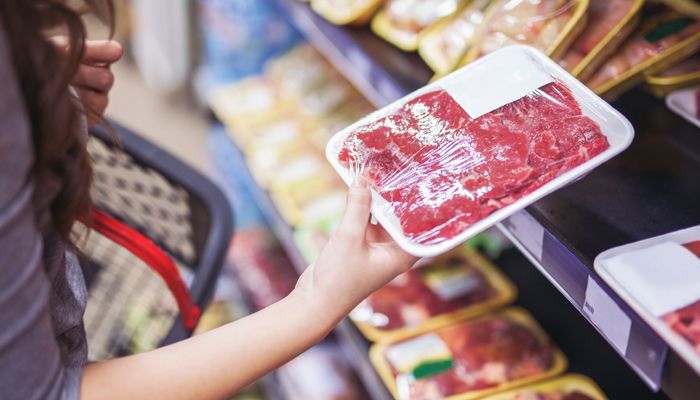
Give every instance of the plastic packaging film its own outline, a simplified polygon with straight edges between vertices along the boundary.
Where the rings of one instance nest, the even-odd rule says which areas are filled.
[[[431,23],[443,17],[451,15],[466,1],[463,0],[388,0],[380,11],[372,18],[371,27],[375,33],[401,49],[407,51],[413,51],[417,49],[419,33]]]
[[[584,82],[597,93],[612,98],[628,88],[642,81],[644,71],[653,73],[685,58],[700,48],[700,21],[693,18],[672,12],[666,12],[643,21],[641,26],[620,48],[615,55],[608,59],[591,78]]]
[[[568,374],[561,377],[515,389],[484,398],[483,400],[607,400],[607,398],[600,388],[589,378],[585,376],[576,374]]]
[[[433,256],[446,251],[586,171],[625,148],[633,135],[629,122],[544,55],[528,47],[514,46],[490,55],[370,115],[335,135],[327,146],[327,158],[348,184],[357,176],[364,176],[374,190],[373,213],[391,235],[406,250],[418,256]]]
[[[401,400],[436,399],[463,400],[474,399],[557,375],[566,368],[566,360],[563,354],[551,343],[536,322],[522,309],[508,309],[499,313],[471,320],[466,320],[433,332],[389,344],[374,345],[370,351],[370,357],[376,369],[396,399]]]
[[[560,61],[562,66],[580,79],[586,79],[608,55],[613,54],[616,49],[633,30],[638,22],[639,13],[643,4],[643,0],[590,0],[587,22],[585,29],[576,39]]]
[[[510,45],[524,44],[532,46],[544,52],[548,55],[557,58],[560,54],[584,27],[588,0],[494,0],[488,9],[484,21],[477,32],[476,45],[471,48],[462,62],[463,65],[485,55]]]
[[[442,327],[469,316],[479,315],[510,302],[515,298],[516,290],[513,284],[493,265],[475,251],[465,246],[462,246],[436,259],[427,259],[424,264],[416,267],[398,277],[383,288],[372,294],[357,307],[350,315],[360,330],[368,339],[378,341],[391,341]]]
[[[418,52],[433,71],[440,75],[444,75],[454,69],[472,44],[477,29],[483,20],[485,11],[491,0],[473,0],[463,7],[453,15],[438,20],[421,32],[419,39]]]

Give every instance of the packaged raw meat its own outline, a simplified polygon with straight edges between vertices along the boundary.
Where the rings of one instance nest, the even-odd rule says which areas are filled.
[[[360,175],[368,180],[373,191],[372,213],[403,249],[419,256],[434,256],[450,249],[620,152],[630,143],[633,133],[628,121],[543,54],[529,47],[513,46],[494,53],[397,101],[357,122],[334,136],[328,144],[326,156],[347,185]]]
[[[349,25],[360,26],[366,24],[374,13],[382,4],[382,0],[311,0],[311,6],[314,11],[332,23],[338,25]]]
[[[473,0],[459,10],[452,16],[445,17],[433,23],[421,32],[419,36],[418,53],[431,69],[439,75],[443,75],[454,70],[473,42],[474,35],[483,20],[485,9],[492,0]]]
[[[674,91],[688,87],[700,84],[700,53],[696,53],[695,55],[679,63],[668,69],[656,74],[645,74],[646,85],[652,93],[659,97],[663,97]]]
[[[370,341],[393,341],[442,327],[467,317],[485,313],[510,302],[515,298],[516,290],[514,285],[492,264],[477,252],[466,246],[462,246],[436,259],[428,259],[421,265],[401,275],[363,301],[350,315],[360,330]]]
[[[686,15],[693,16],[700,19],[700,4],[695,0],[661,0],[662,3],[675,10]]]
[[[359,388],[361,387],[349,363],[344,356],[339,346],[332,342],[325,342],[313,347],[278,369],[277,373],[281,385],[284,389],[285,399],[290,400],[360,400],[365,398]]]
[[[433,22],[439,19],[450,15],[457,11],[467,0],[387,0],[382,8],[374,17],[371,22],[371,28],[376,34],[404,51],[415,51],[418,46],[418,38],[421,31]]]
[[[585,23],[588,0],[494,0],[487,10],[483,23],[477,31],[475,45],[471,47],[462,62],[463,65],[503,47],[516,44],[523,44],[532,46],[544,52],[555,59],[559,57],[583,28]]]
[[[520,309],[509,309],[499,313],[461,322],[435,331],[401,341],[374,345],[370,351],[370,359],[394,397],[403,400],[427,400],[448,398],[452,400],[474,399],[557,375],[566,368],[566,358],[549,340],[546,335],[529,314]]]
[[[576,374],[568,374],[561,377],[543,382],[537,383],[484,398],[483,400],[607,400],[607,398],[595,382],[588,377]]]
[[[625,91],[644,80],[644,72],[652,74],[664,69],[685,58],[692,54],[700,48],[700,21],[672,12],[667,12],[660,15],[656,15],[644,20],[638,30],[626,41],[622,45],[615,55],[605,61],[597,72],[584,82],[597,93],[609,99],[613,99]]]
[[[610,249],[597,256],[594,263],[597,272],[642,318],[655,331],[697,372],[700,373],[700,225],[690,228]]]
[[[700,128],[700,86],[696,86],[694,87],[688,88],[675,91],[666,96],[665,100],[667,107],[691,123]]]
[[[630,35],[638,23],[641,10],[644,0],[591,0],[587,13],[587,22],[583,31],[576,39],[559,62],[565,69],[581,80],[587,79],[609,55],[613,54],[626,37]]]
[[[281,248],[270,231],[266,227],[258,229],[250,230],[237,233],[236,238],[232,243],[231,250],[228,257],[242,285],[250,295],[253,305],[258,309],[264,308],[282,299],[294,289],[298,276],[285,252]]]

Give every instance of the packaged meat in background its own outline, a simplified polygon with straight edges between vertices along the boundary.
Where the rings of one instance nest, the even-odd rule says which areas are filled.
[[[430,68],[438,75],[443,75],[455,69],[461,59],[473,43],[476,30],[483,21],[485,11],[491,0],[473,0],[462,7],[453,15],[437,20],[421,32],[419,36],[418,53]]]
[[[360,389],[361,385],[354,374],[352,369],[338,345],[332,342],[325,342],[311,348],[277,370],[277,374],[285,393],[285,399],[290,400],[360,400],[366,398]]]
[[[597,256],[594,263],[597,272],[642,318],[656,332],[697,372],[700,373],[700,225],[690,228],[610,249]]]
[[[450,15],[457,11],[461,5],[466,3],[466,0],[387,0],[384,5],[371,21],[371,28],[376,34],[397,47],[405,51],[415,51],[418,46],[419,33],[436,20]]]
[[[286,296],[294,289],[298,276],[291,262],[270,231],[264,226],[257,229],[237,232],[236,237],[232,242],[232,247],[228,257],[243,287],[247,290],[256,308],[261,309],[273,304]]]
[[[645,74],[645,80],[647,88],[658,97],[663,97],[674,91],[700,84],[700,52],[664,71],[654,74]]]
[[[628,146],[634,133],[628,121],[543,54],[529,47],[513,46],[496,52],[421,89],[368,116],[335,135],[328,144],[326,155],[329,161],[348,185],[360,174],[368,180],[373,191],[373,214],[403,249],[418,256],[433,256],[443,253],[610,158]]]
[[[515,389],[484,398],[483,400],[607,400],[607,398],[595,382],[585,376],[574,374],[568,374],[561,377]]]
[[[477,252],[465,246],[461,246],[453,251],[435,259],[423,260],[423,265],[414,268],[398,277],[363,301],[350,315],[360,330],[370,341],[392,341],[443,327],[467,317],[479,315],[514,301],[516,294],[515,286],[492,264]]]
[[[562,54],[584,27],[588,0],[494,0],[487,10],[483,23],[477,31],[475,45],[471,47],[462,61],[462,66],[480,57],[510,45],[522,44],[533,46],[548,55],[556,59]]]
[[[640,14],[644,0],[590,0],[587,15],[587,21],[584,29],[559,61],[565,69],[581,80],[587,79],[598,67],[601,63],[605,61],[633,31],[639,21]]]
[[[338,25],[346,25],[361,26],[368,23],[373,14],[382,5],[382,0],[312,0],[311,5],[312,9],[331,23]]]
[[[695,125],[700,128],[700,86],[693,87],[675,91],[666,96],[665,102],[669,109],[673,111]]]
[[[558,375],[565,370],[567,362],[563,354],[550,341],[531,316],[521,309],[509,309],[501,312],[476,319],[468,320],[428,333],[401,341],[374,345],[370,351],[371,361],[395,398],[403,400],[427,400],[447,398],[463,400],[480,398],[487,395]]]
[[[686,15],[693,16],[700,19],[700,4],[695,0],[656,0],[677,11]]]
[[[602,64],[598,71],[584,82],[598,94],[608,99],[613,99],[644,80],[644,72],[652,74],[669,66],[689,56],[700,48],[700,21],[674,12],[667,12],[660,15],[656,14],[643,21],[638,30],[626,41],[622,45],[616,53]]]

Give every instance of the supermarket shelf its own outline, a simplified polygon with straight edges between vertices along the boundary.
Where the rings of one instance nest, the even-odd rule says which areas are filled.
[[[700,148],[700,130],[671,113],[660,101],[638,89],[612,104],[630,119],[636,130],[635,142],[628,150],[579,181],[541,200],[524,212],[508,219],[500,226],[521,250],[618,351],[635,371],[653,388],[661,387],[672,399],[695,399],[700,391],[700,378],[621,300],[619,296],[602,281],[592,268],[596,256],[606,249],[695,225],[700,223]],[[614,321],[599,320],[588,308],[592,306],[589,297],[596,286],[622,314],[621,319]],[[621,350],[610,338],[625,317],[630,321],[628,346]]]
[[[369,361],[368,355],[370,343],[365,339],[350,320],[345,318],[334,330],[337,340],[372,400],[390,400],[391,396],[372,366]],[[302,273],[307,266],[306,262],[294,242],[292,229],[282,218],[267,192],[258,185],[253,184],[250,190],[267,223],[288,255],[298,273]],[[247,174],[246,179],[253,180],[245,162],[243,154],[231,139],[232,144],[230,158],[236,158],[239,173]],[[274,390],[274,385],[269,384]]]
[[[313,12],[308,5],[297,0],[275,0],[278,5],[289,17],[297,28],[315,48],[327,58],[373,105],[380,107],[421,86],[430,79],[432,73],[416,54],[406,54],[390,44],[380,40],[366,28],[347,28],[333,25]]]
[[[673,352],[668,350],[666,345],[593,271],[593,261],[596,255],[608,248],[694,225],[700,223],[700,155],[700,131],[669,112],[662,102],[641,91],[633,91],[613,104],[632,121],[636,129],[636,140],[629,150],[576,183],[547,197],[502,223],[500,227],[563,295],[575,306],[652,389],[661,389],[674,399],[695,398],[700,391],[700,378]],[[277,0],[291,15],[291,19],[312,44],[371,101],[379,107],[428,82],[428,74],[415,73],[410,81],[400,80],[409,64],[417,71],[426,70],[412,54],[403,54],[404,62],[396,61],[392,52],[375,53],[365,50],[387,45],[366,31],[334,26],[318,17],[306,6],[291,0]],[[607,303],[599,307],[619,310],[620,315],[629,320],[629,340],[611,340],[609,333],[615,326],[591,313],[594,305],[588,304],[588,311],[584,312],[587,288],[593,294],[597,287]]]

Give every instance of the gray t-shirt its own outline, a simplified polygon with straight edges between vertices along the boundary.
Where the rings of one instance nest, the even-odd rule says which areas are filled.
[[[78,399],[82,367],[86,363],[87,347],[82,319],[85,307],[86,291],[84,280],[76,257],[66,250],[65,244],[49,230],[38,227],[50,226],[48,213],[37,214],[34,198],[50,203],[61,184],[59,177],[48,177],[36,183],[32,172],[34,154],[30,124],[18,83],[4,29],[0,22],[0,140],[0,397],[6,400],[23,399]]]

